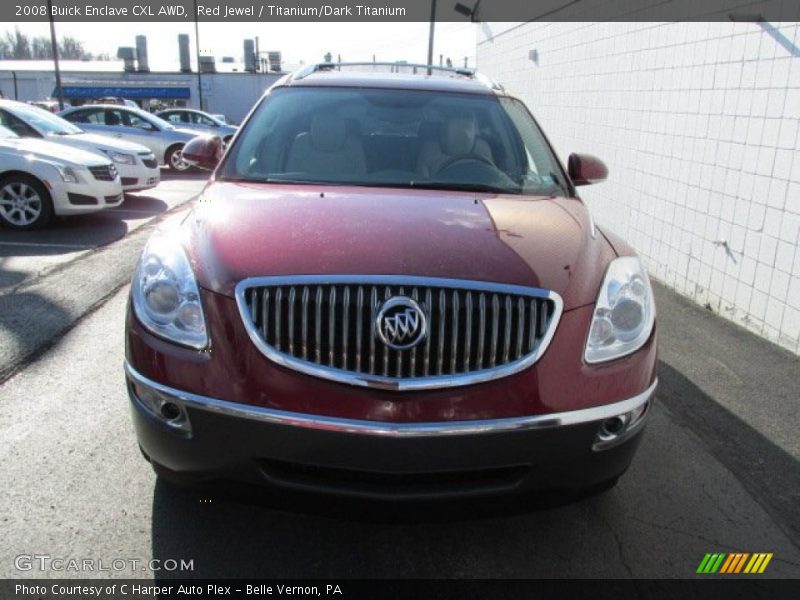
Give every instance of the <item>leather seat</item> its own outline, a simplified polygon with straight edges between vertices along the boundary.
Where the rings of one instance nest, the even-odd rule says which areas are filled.
[[[348,134],[345,120],[336,114],[320,113],[312,118],[309,131],[301,133],[294,140],[287,156],[286,171],[301,173],[312,178],[332,176],[361,176],[366,174],[366,158],[362,144],[355,136]]]
[[[422,141],[417,162],[417,172],[424,177],[435,176],[438,171],[450,161],[458,157],[478,156],[494,163],[491,150],[487,142],[478,136],[477,122],[473,115],[450,117],[440,126],[439,135]]]

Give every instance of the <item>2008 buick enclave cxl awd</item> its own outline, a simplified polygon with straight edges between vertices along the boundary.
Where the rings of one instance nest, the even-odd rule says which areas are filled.
[[[606,489],[626,470],[638,445],[656,384],[655,308],[648,275],[629,245],[596,226],[574,188],[606,178],[606,167],[593,156],[571,154],[566,171],[525,106],[487,78],[465,71],[437,69],[431,74],[378,73],[323,63],[282,78],[258,102],[222,159],[220,138],[199,138],[186,145],[184,159],[215,170],[195,208],[177,229],[158,233],[149,240],[133,278],[126,333],[126,374],[139,444],[160,476],[173,480],[236,478],[290,489],[382,498],[423,498],[553,489]]]

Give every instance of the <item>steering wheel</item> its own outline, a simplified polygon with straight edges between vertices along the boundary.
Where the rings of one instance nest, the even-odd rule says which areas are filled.
[[[491,167],[492,169],[497,170],[496,165],[489,159],[483,156],[476,154],[460,154],[452,157],[446,161],[436,170],[436,175],[447,169],[459,163],[466,162],[479,162]]]

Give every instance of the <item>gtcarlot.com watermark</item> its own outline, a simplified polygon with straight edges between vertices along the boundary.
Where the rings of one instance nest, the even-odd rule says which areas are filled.
[[[27,572],[71,572],[75,573],[110,572],[116,573],[149,571],[150,572],[186,572],[194,570],[194,559],[176,559],[172,558],[158,559],[124,558],[120,557],[113,558],[59,557],[46,554],[20,554],[15,557],[14,565],[17,570]]]

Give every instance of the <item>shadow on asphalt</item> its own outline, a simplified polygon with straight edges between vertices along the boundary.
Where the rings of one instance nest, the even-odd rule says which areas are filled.
[[[408,504],[319,497],[271,491],[254,486],[227,483],[183,488],[157,480],[154,490],[152,524],[152,556],[156,559],[191,557],[199,568],[191,574],[164,571],[157,574],[158,579],[194,577],[256,577],[271,576],[292,577],[313,569],[320,577],[355,568],[349,576],[396,576],[399,568],[394,559],[384,563],[385,540],[378,543],[372,536],[384,538],[393,531],[420,538],[418,543],[423,545],[428,527],[452,532],[459,530],[465,522],[473,530],[491,526],[492,519],[549,511],[583,500],[587,495],[554,494],[543,497],[498,498],[463,501],[416,502]],[[418,563],[420,559],[404,548],[396,560]],[[356,549],[370,557],[351,560],[347,556]],[[221,554],[220,540],[224,540],[225,553]],[[304,556],[308,562],[298,561],[298,556]]]
[[[0,328],[9,332],[13,335],[18,346],[17,353],[25,357],[35,350],[42,341],[31,335],[31,314],[37,319],[37,328],[41,331],[63,332],[73,324],[73,317],[59,305],[52,302],[45,297],[35,293],[22,292],[13,294],[0,295]],[[24,314],[13,308],[23,305],[27,308]]]
[[[26,232],[0,229],[0,257],[17,256],[47,256],[63,254],[104,246],[123,238],[130,231],[125,219],[144,219],[161,214],[168,210],[168,205],[160,199],[145,195],[126,195],[124,201],[120,206],[90,214],[59,218],[49,228]]]
[[[0,292],[4,288],[10,288],[15,286],[22,282],[27,276],[27,274],[23,272],[10,269],[5,264],[7,259],[1,256],[0,257]]]
[[[747,490],[771,516],[796,546],[800,546],[800,463],[793,457],[705,393],[680,372],[661,360],[658,365],[659,379],[658,397],[661,403],[678,422],[694,432],[708,447],[712,455],[732,472]],[[760,402],[758,397],[752,397],[753,404]]]

